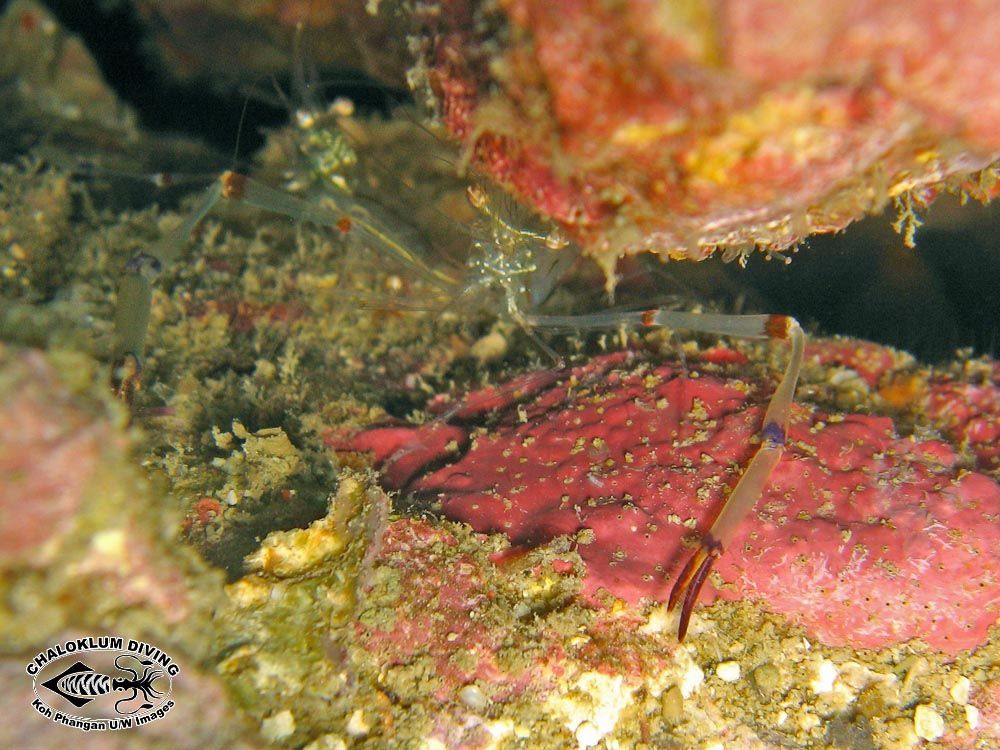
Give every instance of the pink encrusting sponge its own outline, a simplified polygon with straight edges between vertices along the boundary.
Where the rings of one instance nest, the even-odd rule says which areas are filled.
[[[538,373],[470,395],[450,412],[461,416],[462,427],[438,421],[415,427],[377,427],[336,443],[336,447],[373,453],[387,485],[439,501],[442,514],[485,533],[503,532],[515,547],[530,547],[564,534],[574,535],[587,569],[582,597],[596,605],[602,589],[625,601],[664,600],[679,565],[718,511],[757,447],[753,440],[773,384],[754,381],[742,353],[718,347],[685,365],[659,364],[633,351],[601,356],[559,375]],[[891,417],[853,413],[830,413],[801,404],[793,409],[788,446],[757,505],[717,563],[705,591],[727,599],[753,598],[833,646],[880,647],[919,637],[936,648],[951,652],[980,645],[1000,616],[1000,489],[988,465],[963,468],[959,450],[943,440],[900,436]],[[806,361],[851,364],[843,341],[811,344]],[[976,387],[995,393],[980,402],[997,404],[997,382]],[[471,428],[475,402],[489,406]],[[943,390],[936,387],[931,395],[939,409]]]

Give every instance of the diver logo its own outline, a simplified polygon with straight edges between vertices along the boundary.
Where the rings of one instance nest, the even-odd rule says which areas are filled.
[[[137,640],[111,636],[101,636],[69,640],[39,652],[25,669],[32,678],[35,698],[31,705],[41,715],[56,723],[86,731],[112,731],[142,726],[165,716],[175,705],[171,697],[174,677],[181,671],[173,659],[156,646]]]

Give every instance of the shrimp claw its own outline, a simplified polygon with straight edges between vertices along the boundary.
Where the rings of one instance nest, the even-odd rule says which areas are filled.
[[[763,334],[773,338],[789,340],[791,352],[787,367],[765,413],[763,423],[759,432],[760,446],[710,528],[680,574],[671,591],[668,601],[668,609],[672,611],[683,597],[678,626],[678,640],[685,637],[695,601],[714,563],[723,553],[725,547],[733,538],[742,522],[750,512],[765,489],[772,473],[784,451],[791,407],[804,353],[805,335],[797,322],[786,316],[769,316],[762,327]]]
[[[678,624],[678,640],[682,641],[685,637],[693,608],[702,587],[714,563],[723,553],[722,545],[709,534],[706,534],[698,548],[690,558],[672,587],[668,601],[668,610],[672,612],[683,595],[683,602],[680,612]]]

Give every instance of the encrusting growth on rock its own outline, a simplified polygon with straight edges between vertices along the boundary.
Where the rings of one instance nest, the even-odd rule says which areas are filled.
[[[337,448],[372,453],[386,484],[482,532],[504,532],[515,547],[526,549],[561,535],[570,535],[587,567],[582,596],[598,604],[604,591],[628,602],[664,600],[675,563],[722,505],[753,453],[770,387],[754,375],[740,349],[717,347],[687,358],[686,370],[631,351],[605,355],[563,372],[521,376],[517,387],[497,386],[459,399],[450,419],[415,427],[384,426],[329,441]],[[705,587],[718,597],[758,599],[765,608],[784,614],[827,643],[876,648],[920,637],[936,648],[952,652],[978,645],[1000,616],[998,488],[990,456],[974,467],[976,447],[956,431],[955,441],[901,436],[890,417],[804,405],[792,407],[786,448],[748,519],[736,531]],[[869,375],[873,384],[892,377],[892,352],[872,345],[822,340],[806,348],[806,366],[881,367]],[[997,424],[996,377],[978,403],[993,403],[974,419]],[[943,377],[930,385],[932,394],[965,387]]]

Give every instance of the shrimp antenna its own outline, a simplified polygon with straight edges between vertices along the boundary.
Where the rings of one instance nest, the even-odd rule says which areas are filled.
[[[231,170],[236,171],[238,162],[240,143],[249,103],[249,97],[245,95],[237,128],[231,164]]]

